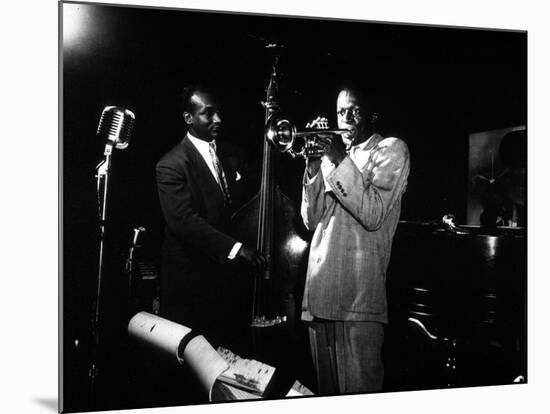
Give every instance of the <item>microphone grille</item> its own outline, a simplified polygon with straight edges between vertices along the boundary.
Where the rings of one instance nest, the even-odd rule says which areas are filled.
[[[135,119],[135,116],[133,112],[124,108],[113,106],[106,106],[103,111],[99,123],[97,131],[97,135],[107,139],[113,143],[119,149],[124,149],[128,146],[132,131]]]

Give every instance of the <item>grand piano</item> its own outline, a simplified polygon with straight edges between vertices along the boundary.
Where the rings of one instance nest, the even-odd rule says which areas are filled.
[[[387,281],[390,323],[387,330],[385,357],[387,391],[507,384],[526,381],[526,290],[527,280],[526,257],[526,228],[502,227],[487,228],[476,226],[456,226],[451,215],[438,222],[400,222],[395,236]]]

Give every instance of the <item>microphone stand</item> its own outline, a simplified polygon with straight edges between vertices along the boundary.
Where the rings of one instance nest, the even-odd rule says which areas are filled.
[[[109,176],[111,163],[111,158],[113,147],[113,143],[109,141],[106,145],[104,154],[105,159],[99,163],[96,168],[97,188],[99,215],[100,223],[100,242],[96,297],[93,306],[93,314],[91,324],[91,335],[92,333],[90,365],[88,374],[90,379],[90,394],[92,407],[94,404],[96,379],[98,375],[97,358],[99,343],[100,300],[101,296],[102,279],[104,268],[104,256],[105,228],[107,216],[107,209]]]

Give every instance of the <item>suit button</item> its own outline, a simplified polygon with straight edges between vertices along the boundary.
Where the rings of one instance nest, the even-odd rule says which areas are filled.
[[[318,259],[317,257],[316,263],[320,264],[318,263],[320,263],[322,259],[319,257]]]

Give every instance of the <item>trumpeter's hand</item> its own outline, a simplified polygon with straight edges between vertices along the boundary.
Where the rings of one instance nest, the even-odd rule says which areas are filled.
[[[321,156],[317,156],[313,157],[306,157],[306,167],[309,179],[310,178],[314,177],[319,171],[321,163]],[[317,118],[307,123],[305,127],[309,129],[320,129],[320,130],[328,128],[328,120],[326,117],[318,116]],[[321,136],[330,136],[328,135],[316,135],[316,140]]]
[[[332,134],[334,135],[319,135],[317,141],[319,146],[322,150],[326,158],[330,161],[337,166],[343,161],[346,156],[346,148],[340,135]]]

